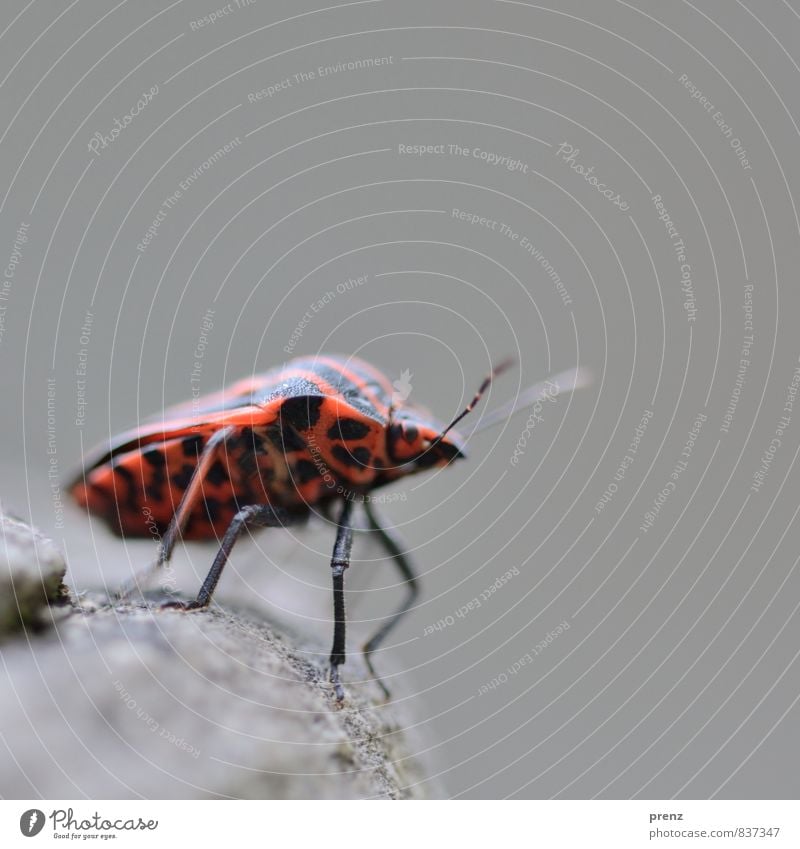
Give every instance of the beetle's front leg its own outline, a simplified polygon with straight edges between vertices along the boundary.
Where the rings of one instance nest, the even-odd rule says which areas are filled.
[[[351,522],[352,502],[346,498],[338,522],[337,534],[331,561],[333,585],[334,617],[334,633],[332,650],[330,657],[330,671],[329,680],[333,685],[338,703],[344,700],[344,690],[340,682],[339,668],[345,661],[346,621],[344,594],[344,572],[349,567],[353,533]]]
[[[203,496],[202,487],[209,469],[218,457],[226,442],[237,430],[232,427],[226,427],[211,435],[199,456],[188,485],[161,541],[156,560],[143,570],[124,583],[115,594],[116,601],[124,601],[136,590],[146,586],[154,576],[170,559],[175,546],[192,512]]]

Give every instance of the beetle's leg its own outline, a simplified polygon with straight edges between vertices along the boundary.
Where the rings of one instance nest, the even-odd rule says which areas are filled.
[[[380,541],[390,557],[401,573],[407,588],[406,598],[400,606],[363,646],[364,659],[371,675],[389,700],[391,695],[386,685],[376,672],[372,662],[371,655],[414,604],[419,594],[419,582],[410,560],[403,551],[404,546],[399,539],[382,524],[368,500],[364,504],[371,529],[377,533]]]
[[[199,456],[198,461],[189,483],[168,527],[162,539],[156,563],[159,567],[169,561],[180,534],[184,529],[193,509],[202,497],[202,488],[207,474],[216,459],[222,445],[234,434],[237,429],[233,427],[226,427],[214,433],[209,439]]]
[[[199,456],[193,474],[167,529],[162,538],[156,560],[145,569],[123,584],[115,594],[116,600],[124,600],[136,589],[146,585],[160,567],[169,561],[177,541],[198,501],[203,497],[202,488],[206,475],[218,456],[219,452],[225,441],[233,435],[237,429],[233,427],[226,427],[213,434],[208,440]]]
[[[208,607],[225,565],[236,542],[247,527],[278,527],[290,525],[297,519],[282,508],[266,505],[252,505],[243,508],[234,516],[224,536],[219,550],[195,601],[189,602],[169,602],[161,606],[167,608],[177,608],[185,610],[199,610]]]
[[[336,539],[331,562],[333,585],[334,617],[334,632],[333,643],[330,659],[330,671],[329,680],[333,684],[337,700],[341,702],[344,698],[344,691],[339,678],[339,666],[345,662],[345,642],[346,620],[344,597],[344,572],[349,567],[353,533],[350,518],[353,502],[346,498],[339,519]]]

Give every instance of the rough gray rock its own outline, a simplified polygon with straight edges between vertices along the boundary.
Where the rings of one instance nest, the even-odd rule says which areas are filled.
[[[67,601],[67,591],[63,583],[66,567],[62,554],[51,540],[37,530],[17,519],[0,514],[0,638],[23,628],[35,628],[41,626],[47,618],[48,607],[52,602]]]
[[[382,704],[380,692],[356,656],[346,663],[347,700],[339,707],[325,678],[325,649],[266,624],[257,615],[217,609],[192,613],[159,609],[159,599],[112,605],[102,598],[84,594],[78,603],[50,609],[50,628],[35,633],[17,621],[17,634],[1,643],[0,691],[0,797],[15,798],[413,798],[437,794],[413,750],[420,749],[395,706]],[[28,554],[20,547],[14,561],[14,588],[20,588],[19,567],[35,551],[36,563],[49,563],[52,581],[64,571],[40,535],[29,534]],[[57,585],[45,582],[50,599],[64,598],[59,576]],[[1,604],[8,611],[8,584],[3,584]],[[27,576],[44,574],[38,564]],[[40,603],[34,619],[44,621]]]

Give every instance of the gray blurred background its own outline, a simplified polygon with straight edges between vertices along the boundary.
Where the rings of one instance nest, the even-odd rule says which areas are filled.
[[[469,439],[470,459],[438,474],[407,480],[386,491],[384,514],[401,531],[423,574],[422,600],[378,657],[397,699],[427,732],[439,777],[451,797],[790,798],[798,796],[798,514],[800,427],[798,340],[800,15],[797,2],[463,2],[231,2],[9,3],[0,22],[0,218],[3,507],[51,533],[67,553],[72,587],[113,586],[153,556],[153,541],[120,541],[68,503],[63,488],[90,448],[171,404],[303,354],[332,351],[363,356],[395,379],[410,371],[410,397],[446,420],[462,408],[494,360],[514,353],[521,367],[497,382],[480,409],[488,412],[537,379],[580,363],[594,371],[593,387]],[[219,602],[245,602],[297,628],[329,633],[330,526],[320,519],[305,531],[269,531],[240,546],[220,586]],[[400,598],[395,572],[370,541],[358,539],[350,573],[351,647],[356,647]],[[192,595],[210,563],[214,548],[193,544],[176,554],[176,587]]]

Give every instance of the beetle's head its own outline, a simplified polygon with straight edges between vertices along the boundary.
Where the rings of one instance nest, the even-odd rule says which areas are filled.
[[[446,465],[453,460],[466,456],[461,438],[456,432],[451,430],[447,432],[423,412],[412,407],[405,407],[395,412],[387,431],[387,447],[390,460],[405,471],[415,471]]]
[[[493,378],[507,369],[513,361],[507,360],[494,367],[466,408],[445,427],[441,426],[423,410],[410,404],[405,404],[393,412],[387,431],[387,454],[401,474],[446,465],[455,459],[465,456],[463,440],[453,429],[474,407],[490,384]]]

